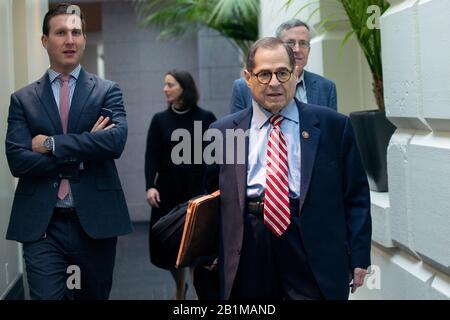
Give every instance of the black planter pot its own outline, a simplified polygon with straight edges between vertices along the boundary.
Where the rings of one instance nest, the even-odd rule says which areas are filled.
[[[386,117],[384,112],[375,110],[355,112],[350,113],[350,117],[356,137],[357,144],[359,148],[364,168],[367,174],[370,190],[378,192],[388,192],[387,161],[387,147],[391,137],[396,128]]]

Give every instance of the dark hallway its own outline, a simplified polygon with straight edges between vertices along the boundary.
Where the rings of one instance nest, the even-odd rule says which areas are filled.
[[[152,265],[149,260],[148,245],[148,222],[140,222],[133,225],[134,229],[134,233],[118,238],[116,262],[114,273],[113,285],[110,297],[111,300],[169,300],[174,298],[175,294],[175,287],[173,279],[168,271],[158,268]],[[188,289],[187,298],[192,300],[192,291]],[[189,285],[190,289],[193,286]]]

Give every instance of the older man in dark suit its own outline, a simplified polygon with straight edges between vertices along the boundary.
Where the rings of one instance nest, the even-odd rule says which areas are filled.
[[[276,37],[291,47],[294,53],[297,73],[297,84],[295,96],[301,102],[328,107],[337,111],[337,105],[336,86],[332,81],[314,73],[303,70],[307,64],[310,51],[310,45],[311,31],[309,25],[298,19],[292,19],[283,23],[277,28]],[[247,85],[243,77],[234,81],[230,103],[230,112],[233,113],[251,106],[252,99],[250,90]]]
[[[289,299],[347,299],[350,285],[353,293],[362,284],[370,262],[371,230],[370,203],[367,179],[361,163],[351,124],[347,117],[328,108],[303,103],[294,98],[297,79],[294,56],[292,48],[276,38],[263,38],[255,43],[249,53],[245,78],[253,97],[251,107],[225,117],[212,124],[211,128],[219,129],[224,138],[222,153],[226,162],[222,164],[214,164],[207,167],[206,185],[209,192],[221,189],[221,214],[218,263],[220,286],[220,297],[224,299],[262,298]],[[240,132],[250,132],[244,139],[235,138]]]
[[[6,239],[22,241],[31,299],[107,299],[111,288],[117,237],[132,231],[127,207],[114,161],[119,158],[124,148],[127,136],[127,126],[121,91],[115,83],[104,80],[83,70],[80,65],[86,42],[84,17],[78,7],[62,4],[49,11],[44,18],[42,43],[49,55],[50,67],[41,79],[12,94],[9,112],[6,142],[6,154],[12,175],[19,178]],[[70,287],[66,285],[68,275],[73,275]]]

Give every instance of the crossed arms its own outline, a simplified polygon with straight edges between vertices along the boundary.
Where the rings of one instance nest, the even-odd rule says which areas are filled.
[[[37,114],[35,110],[41,106],[32,105],[24,103],[25,97],[31,101],[30,94],[12,94],[8,120],[8,128],[6,138],[6,153],[11,173],[16,177],[45,177],[54,175],[70,166],[77,168],[82,161],[100,161],[119,158],[125,146],[127,134],[127,126],[121,91],[117,85],[112,83],[105,94],[102,107],[112,110],[114,115],[114,124],[108,125],[109,119],[100,116],[94,125],[90,123],[81,123],[80,126],[85,130],[78,133],[58,134],[52,134],[51,129],[46,127],[39,131],[34,128],[46,123],[47,119],[38,120],[36,116],[47,115],[42,111]],[[48,152],[43,146],[43,142],[48,135],[54,136],[54,153]]]

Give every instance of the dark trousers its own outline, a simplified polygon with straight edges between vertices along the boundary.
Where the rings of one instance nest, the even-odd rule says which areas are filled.
[[[274,235],[264,224],[263,218],[247,213],[244,218],[244,236],[240,262],[231,293],[230,299],[278,299],[297,300],[324,299],[322,295],[312,272],[309,266],[298,226],[299,218],[291,216],[291,224],[281,238]]]
[[[32,299],[58,300],[75,299],[108,299],[112,284],[112,279],[116,250],[117,237],[102,239],[92,239],[83,230],[75,212],[67,213],[59,213],[55,211],[44,236],[37,241],[23,244],[23,249],[28,281],[30,289],[30,295]],[[76,278],[79,274],[81,289],[73,288],[77,283]]]

